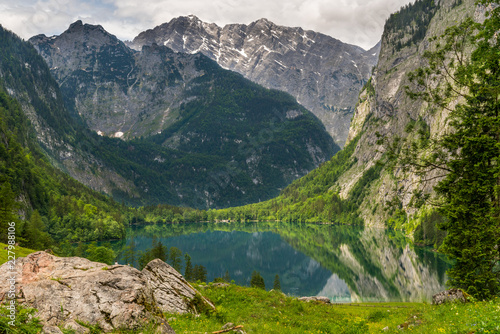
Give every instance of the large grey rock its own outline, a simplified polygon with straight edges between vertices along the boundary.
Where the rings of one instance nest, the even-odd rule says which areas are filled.
[[[64,258],[51,255],[45,252],[37,252],[18,259],[16,264],[17,280],[16,290],[17,296],[23,304],[38,309],[37,316],[48,326],[76,327],[76,320],[91,324],[97,324],[105,331],[110,331],[116,328],[137,328],[152,320],[167,323],[157,318],[164,312],[179,313],[197,312],[192,302],[197,293],[182,276],[162,260],[152,260],[142,272],[132,267],[120,265],[109,266],[78,257]],[[10,274],[5,264],[0,267],[0,298],[5,299],[9,287],[7,279]],[[201,296],[196,298],[197,304],[201,303],[210,308],[215,306]]]
[[[432,300],[432,304],[439,305],[444,303],[453,302],[459,301],[464,303],[468,301],[465,294],[462,290],[458,289],[450,289],[433,295]]]
[[[332,303],[328,297],[318,296],[313,296],[311,297],[301,297],[297,299],[300,301],[309,302],[313,301],[314,302],[318,302],[328,304]]]

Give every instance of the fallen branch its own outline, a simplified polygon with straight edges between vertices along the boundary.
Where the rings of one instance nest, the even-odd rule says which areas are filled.
[[[228,332],[234,330],[234,329],[243,328],[243,325],[240,325],[230,328],[218,331],[212,332],[212,334],[216,334]]]

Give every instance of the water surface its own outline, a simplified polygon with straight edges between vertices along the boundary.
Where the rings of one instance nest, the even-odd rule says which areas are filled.
[[[134,243],[136,253],[151,248],[154,238],[169,248],[176,247],[191,256],[193,265],[197,263],[206,267],[209,281],[222,276],[228,271],[232,280],[241,285],[249,285],[250,277],[254,270],[259,271],[265,281],[267,290],[272,288],[275,275],[279,274],[282,291],[295,296],[327,296],[333,301],[343,302],[354,301],[429,301],[434,293],[445,290],[445,272],[449,265],[442,256],[428,249],[415,246],[400,233],[385,230],[333,225],[252,223],[230,224],[201,224],[169,224],[134,227],[128,230],[127,239],[112,244],[115,251],[121,254],[119,262],[124,263],[124,250]]]

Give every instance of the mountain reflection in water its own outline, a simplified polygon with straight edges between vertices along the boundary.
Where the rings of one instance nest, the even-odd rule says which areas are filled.
[[[210,224],[206,223],[150,225],[130,228],[126,240],[115,241],[111,246],[123,257],[124,250],[133,242],[136,253],[152,248],[153,237],[168,248],[175,247],[190,255],[193,263],[205,266],[208,272],[208,281],[221,277],[228,271],[232,279],[239,285],[249,285],[251,275],[254,270],[259,271],[265,281],[267,290],[272,288],[275,275],[279,274],[282,292],[297,296],[326,296],[335,302],[366,301],[429,301],[434,293],[445,289],[445,272],[449,265],[443,256],[424,248],[415,246],[399,232],[385,230],[333,225],[262,223]]]

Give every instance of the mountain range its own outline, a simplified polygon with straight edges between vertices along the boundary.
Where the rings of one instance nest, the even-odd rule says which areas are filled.
[[[140,52],[133,51],[99,26],[85,25],[77,21],[60,36],[49,37],[39,36],[30,40],[45,58],[39,58],[30,45],[18,42],[29,56],[8,48],[4,50],[10,62],[3,62],[5,90],[22,101],[23,109],[35,128],[38,139],[54,164],[84,184],[131,204],[139,205],[165,203],[202,208],[238,205],[266,199],[276,195],[286,185],[331,157],[338,149],[318,119],[299,104],[289,94],[263,88],[235,73],[221,68],[213,61],[201,54],[178,54],[163,46],[146,47]],[[31,73],[32,67],[21,66],[37,61],[37,73]],[[20,75],[12,71],[21,71],[27,79],[7,80]]]
[[[288,27],[277,25],[264,18],[248,24],[230,24],[220,27],[216,24],[203,22],[194,15],[175,18],[168,22],[141,33],[127,44],[137,50],[153,44],[164,45],[177,52],[193,54],[200,52],[214,60],[223,67],[240,73],[247,78],[268,88],[281,90],[289,93],[322,121],[328,132],[340,146],[344,144],[360,89],[369,78],[373,67],[377,62],[380,44],[367,51],[359,47],[345,43],[326,35],[297,27]]]

